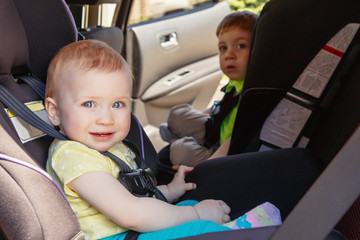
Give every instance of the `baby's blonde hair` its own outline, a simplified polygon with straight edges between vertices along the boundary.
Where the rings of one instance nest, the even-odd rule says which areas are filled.
[[[218,36],[223,33],[228,31],[230,29],[234,28],[238,28],[249,32],[252,33],[258,17],[258,15],[254,13],[247,11],[237,11],[239,12],[235,12],[231,13],[224,17],[224,18],[220,23],[217,28],[216,32],[216,36]]]
[[[47,74],[46,91],[46,97],[52,97],[54,93],[54,89],[64,73],[74,68],[86,72],[92,70],[98,70],[106,72],[113,72],[119,70],[125,70],[129,76],[131,82],[132,75],[129,67],[127,63],[123,58],[123,57],[107,44],[101,41],[95,40],[82,40],[70,44],[62,48],[55,56],[50,63]]]

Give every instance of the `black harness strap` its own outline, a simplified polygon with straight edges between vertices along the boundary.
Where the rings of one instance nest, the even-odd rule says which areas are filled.
[[[122,172],[127,173],[133,172],[132,171],[132,169],[122,160],[115,155],[110,152],[106,151],[105,152],[101,152],[102,154],[107,156],[114,160],[119,166]]]
[[[36,115],[23,103],[15,97],[13,95],[11,91],[6,87],[2,85],[0,85],[0,100],[17,115],[30,124],[36,128],[51,136],[62,140],[66,140],[67,138],[66,136],[62,134],[53,127],[48,124],[42,119]]]
[[[44,83],[37,79],[33,77],[26,75],[22,75],[24,76],[19,76],[18,79],[21,80],[31,87],[37,94],[39,96],[44,100],[45,100],[45,94],[46,86]]]
[[[113,160],[120,166],[121,170],[119,174],[119,181],[132,193],[136,196],[141,197],[152,197],[154,194],[157,199],[167,202],[166,198],[157,187],[154,180],[155,178],[150,168],[146,168],[132,169],[121,159],[115,155],[107,151],[101,153],[109,157]],[[122,142],[126,145],[130,142],[126,140]],[[146,162],[141,157],[142,161],[140,162]]]
[[[237,93],[234,86],[230,91],[225,94],[222,100],[214,105],[212,110],[208,119],[205,123],[206,132],[205,133],[205,138],[206,140],[204,144],[207,148],[211,147],[215,144],[219,142],[220,136],[220,130],[221,124],[225,118],[233,109],[239,102],[240,97],[240,93]],[[225,92],[227,85],[220,90]]]

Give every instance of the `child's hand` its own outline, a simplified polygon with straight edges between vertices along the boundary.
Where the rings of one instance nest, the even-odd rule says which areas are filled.
[[[213,221],[222,224],[231,220],[229,215],[230,211],[231,211],[229,206],[224,202],[221,200],[213,200],[207,199],[209,200],[204,200],[195,205],[194,207],[198,214],[200,219]]]
[[[194,167],[189,167],[181,165],[179,166],[174,166],[173,169],[177,170],[177,172],[174,177],[172,181],[165,187],[166,186],[159,186],[159,188],[163,193],[166,197],[169,202],[173,202],[177,200],[180,197],[187,191],[192,190],[196,188],[196,184],[194,183],[187,183],[185,182],[185,178],[186,174],[192,171]]]

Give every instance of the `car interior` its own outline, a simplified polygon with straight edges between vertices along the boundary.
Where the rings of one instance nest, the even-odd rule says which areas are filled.
[[[55,129],[50,124],[43,105],[44,89],[47,67],[51,59],[63,45],[84,39],[96,39],[103,40],[126,57],[134,71],[133,110],[131,129],[127,138],[139,146],[147,165],[156,173],[158,168],[157,149],[153,145],[149,131],[164,120],[171,106],[190,101],[197,109],[206,107],[214,92],[222,75],[217,62],[216,37],[203,39],[201,34],[211,35],[211,29],[204,33],[183,24],[185,16],[165,17],[166,22],[154,20],[151,25],[139,24],[123,30],[118,27],[95,27],[84,29],[78,27],[72,6],[115,1],[77,0],[30,1],[22,0],[1,0],[0,21],[0,107],[5,110],[0,112],[0,203],[0,239],[85,239],[80,226],[60,187],[45,171],[47,149],[53,138],[51,134]],[[272,0],[265,5],[255,28],[246,78],[235,124],[229,155],[241,155],[248,152],[267,151],[272,152],[282,148],[306,148],[327,166],[323,172],[285,220],[281,226],[213,233],[187,238],[194,239],[360,239],[360,166],[359,155],[360,132],[359,125],[360,115],[357,107],[360,102],[359,90],[360,63],[359,2],[355,0],[344,2],[338,0],[304,1]],[[212,16],[215,22],[231,11],[224,0],[205,9],[204,14]],[[203,40],[195,43],[180,39],[184,30],[198,33],[194,37]],[[190,50],[194,47],[202,48],[200,56],[192,55]],[[155,42],[143,40],[147,38],[159,40],[162,48]],[[170,61],[172,55],[181,55],[176,60]],[[179,26],[183,27],[168,29],[167,25]],[[152,67],[155,61],[162,67]]]
[[[130,65],[135,79],[133,88],[132,103],[133,112],[138,118],[153,143],[156,150],[160,150],[166,143],[160,138],[158,126],[165,121],[171,107],[178,104],[188,103],[198,110],[206,109],[217,88],[222,77],[217,54],[217,40],[214,33],[217,25],[224,16],[230,12],[230,8],[226,1],[206,0],[189,1],[193,6],[181,6],[180,1],[175,2],[167,1],[160,1],[156,2],[108,0],[102,1],[90,1],[68,0],[67,3],[74,17],[76,26],[81,35],[89,39],[95,38],[105,41],[124,56]],[[108,26],[102,22],[102,15],[101,10],[104,5],[110,5],[114,3],[118,4],[114,15],[118,14],[112,21],[115,25]],[[159,13],[148,13],[149,16],[137,16],[148,10],[140,10],[152,5],[165,11],[163,17],[158,18]],[[173,11],[174,7],[184,7],[184,11]],[[133,5],[130,10],[125,5]],[[147,20],[141,22],[138,18]],[[187,24],[192,22],[197,24]],[[204,84],[208,88],[203,88]]]

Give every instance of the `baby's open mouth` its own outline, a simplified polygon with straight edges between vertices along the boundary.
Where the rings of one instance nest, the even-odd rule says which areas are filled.
[[[110,133],[91,133],[91,134],[96,136],[103,137],[108,136],[114,134],[112,132]]]

